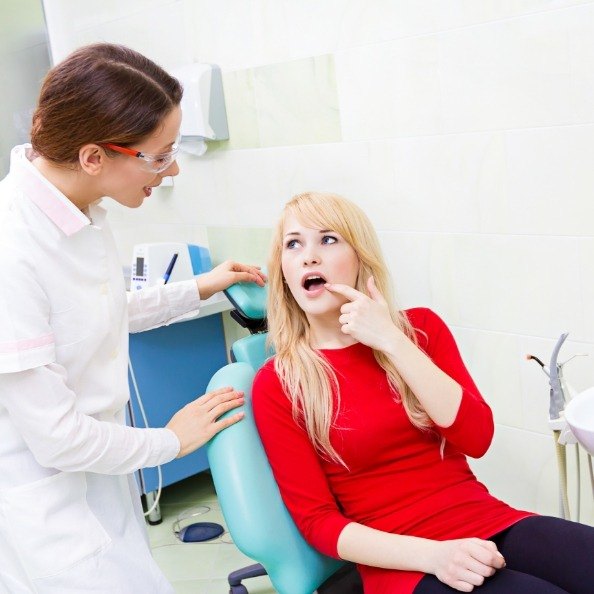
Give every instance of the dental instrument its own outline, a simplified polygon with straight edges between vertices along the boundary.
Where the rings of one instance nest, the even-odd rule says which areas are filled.
[[[558,363],[559,352],[570,333],[566,332],[561,334],[553,350],[548,368],[538,357],[530,354],[526,355],[526,359],[536,361],[544,372],[549,378],[550,391],[549,414],[549,426],[553,432],[559,479],[559,509],[560,517],[571,520],[568,493],[566,446],[575,444],[576,458],[576,479],[577,483],[576,498],[576,520],[580,520],[581,494],[580,458],[578,442],[567,422],[564,413],[566,405],[576,396],[576,392],[565,380],[563,369],[568,362],[579,356],[588,356],[584,354],[575,354],[562,363]],[[594,494],[594,476],[592,470],[591,456],[587,452],[591,480]]]
[[[179,254],[177,252],[173,254],[173,255],[165,273],[163,277],[163,284],[167,284],[167,282],[168,282],[176,262]]]

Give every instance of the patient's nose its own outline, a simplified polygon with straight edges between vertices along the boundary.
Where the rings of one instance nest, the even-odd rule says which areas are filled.
[[[319,255],[312,250],[310,251],[305,253],[304,256],[304,265],[308,266],[320,264],[320,260]]]

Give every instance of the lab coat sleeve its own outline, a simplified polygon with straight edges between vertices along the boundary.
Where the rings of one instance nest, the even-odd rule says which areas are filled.
[[[50,307],[45,293],[38,281],[35,273],[34,264],[25,257],[4,243],[0,242],[0,267],[3,271],[3,277],[0,283],[0,373],[19,371],[50,363],[55,361],[55,353],[54,334],[49,322],[50,314]]]
[[[179,451],[180,445],[177,436],[169,429],[136,429],[116,422],[100,421],[77,410],[75,393],[67,386],[65,369],[55,363],[15,373],[0,374],[0,403],[7,409],[12,421],[40,465],[64,471],[85,471],[106,474],[126,474],[141,468],[163,464],[175,458]]]
[[[130,332],[138,332],[148,330],[196,316],[200,307],[200,298],[195,279],[159,286],[155,286],[137,291],[127,293],[129,328]]]

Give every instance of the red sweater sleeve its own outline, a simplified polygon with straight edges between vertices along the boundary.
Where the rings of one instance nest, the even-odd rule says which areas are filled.
[[[407,316],[417,332],[419,345],[438,367],[458,383],[462,389],[462,400],[454,422],[448,427],[434,426],[447,441],[466,455],[477,458],[485,454],[493,438],[494,428],[492,411],[484,400],[464,364],[453,336],[448,327],[436,313],[426,308],[416,308],[407,311]]]
[[[324,554],[338,558],[337,543],[339,535],[350,520],[341,513],[329,487],[317,453],[311,443],[305,430],[296,423],[292,416],[291,403],[284,393],[271,361],[260,370],[255,379],[252,392],[254,417],[265,450],[281,493],[283,500],[298,528],[308,543]]]

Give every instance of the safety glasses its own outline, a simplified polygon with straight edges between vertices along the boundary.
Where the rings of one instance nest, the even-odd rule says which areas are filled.
[[[145,170],[156,174],[164,171],[169,168],[176,158],[179,150],[179,138],[173,145],[171,151],[159,154],[149,154],[133,149],[109,143],[103,143],[100,145],[112,150],[128,156],[134,157],[140,159]]]

